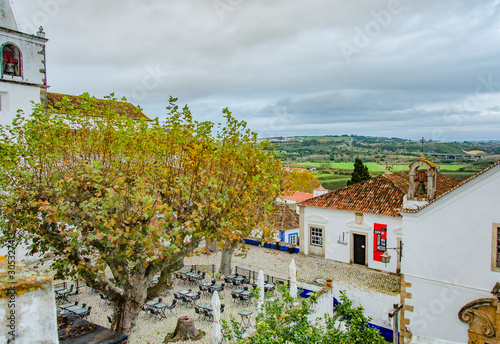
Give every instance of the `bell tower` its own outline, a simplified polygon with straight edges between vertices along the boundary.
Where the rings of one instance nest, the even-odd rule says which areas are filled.
[[[408,209],[417,209],[433,200],[436,196],[437,176],[437,169],[435,164],[425,159],[423,152],[420,158],[419,158],[409,165],[409,186],[407,195],[404,196],[403,203],[403,208]]]
[[[23,110],[25,117],[31,113],[32,106],[31,102],[39,103],[46,98],[47,83],[46,72],[46,60],[45,47],[47,40],[41,26],[37,33],[23,33],[18,25],[11,0],[0,0],[0,125],[11,124],[18,110]]]

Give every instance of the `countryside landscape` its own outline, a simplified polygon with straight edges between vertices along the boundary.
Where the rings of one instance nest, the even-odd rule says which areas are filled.
[[[347,1],[253,0],[136,1],[0,0],[0,344],[389,344],[500,344],[500,75],[500,0],[408,1],[401,0]]]
[[[268,138],[283,161],[293,167],[312,170],[322,186],[330,190],[335,190],[346,186],[354,167],[354,158],[361,158],[368,169],[372,177],[387,173],[407,170],[410,163],[419,157],[422,150],[426,153],[426,158],[438,165],[442,174],[460,180],[464,180],[500,158],[500,141],[454,142],[425,141],[422,147],[422,141],[414,141],[406,139],[349,135],[339,136],[318,136],[282,138]]]

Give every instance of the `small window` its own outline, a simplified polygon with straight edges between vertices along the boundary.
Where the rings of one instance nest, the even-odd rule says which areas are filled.
[[[499,271],[500,271],[500,225],[499,223],[495,223],[493,224],[492,237],[492,253],[491,255],[492,259],[491,264],[492,270]]]
[[[289,243],[294,244],[298,243],[297,242],[297,236],[299,235],[295,234],[291,234],[290,236],[289,234]]]
[[[22,64],[21,54],[19,49],[15,45],[11,44],[5,44],[2,50],[2,72],[4,75],[21,76]]]
[[[500,268],[500,227],[497,227],[496,230],[497,234],[496,237],[496,268]]]
[[[322,247],[323,245],[323,229],[314,227],[310,227],[310,239],[311,237],[310,244],[313,246],[317,246]]]

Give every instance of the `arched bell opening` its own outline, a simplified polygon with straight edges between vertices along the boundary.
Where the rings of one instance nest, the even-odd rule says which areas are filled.
[[[17,76],[22,77],[22,55],[20,50],[17,46],[12,43],[7,43],[2,46],[1,52],[2,54],[2,75],[6,75]]]

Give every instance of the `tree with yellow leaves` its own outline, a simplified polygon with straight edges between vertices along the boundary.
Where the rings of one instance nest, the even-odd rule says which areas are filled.
[[[53,267],[59,278],[81,277],[90,286],[106,295],[113,303],[113,330],[128,334],[134,328],[141,306],[166,290],[172,273],[183,266],[183,258],[195,250],[204,238],[233,237],[258,226],[261,218],[255,215],[257,208],[264,213],[270,209],[280,190],[281,168],[279,160],[263,146],[256,145],[256,135],[246,128],[246,124],[233,118],[227,108],[223,112],[227,122],[215,129],[212,122],[196,122],[187,107],[179,108],[172,97],[168,106],[169,116],[165,122],[152,124],[119,115],[117,99],[109,99],[109,106],[103,107],[92,97],[84,96],[77,106],[64,98],[56,107],[66,111],[57,115],[55,109],[37,105],[27,121],[18,115],[11,126],[1,128],[0,173],[0,218],[3,231],[0,244],[13,240],[28,245],[32,254],[50,252],[55,255]],[[154,276],[159,276],[159,282],[152,286]]]
[[[289,177],[291,184],[291,189],[295,191],[299,191],[308,193],[312,193],[314,189],[318,188],[320,186],[320,182],[313,172],[309,171],[294,171],[289,173]]]

